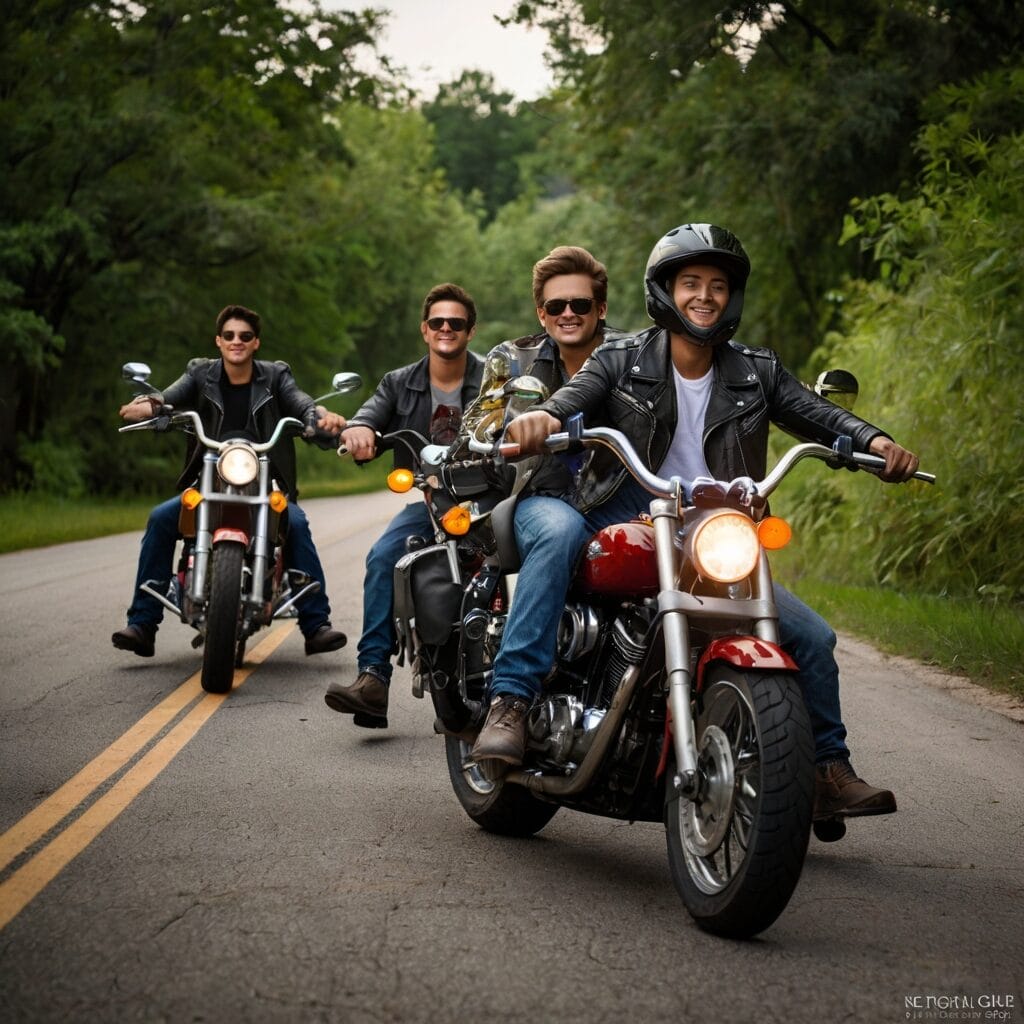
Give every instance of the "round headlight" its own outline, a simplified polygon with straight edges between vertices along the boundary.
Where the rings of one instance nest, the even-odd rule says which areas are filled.
[[[709,518],[699,525],[693,537],[693,552],[695,565],[702,576],[723,583],[734,583],[749,576],[756,566],[760,551],[760,547],[755,526],[749,518],[739,513],[723,512]]]
[[[243,487],[254,481],[258,473],[259,463],[256,454],[247,446],[243,444],[230,446],[222,451],[218,461],[218,473],[225,482],[236,487]]]

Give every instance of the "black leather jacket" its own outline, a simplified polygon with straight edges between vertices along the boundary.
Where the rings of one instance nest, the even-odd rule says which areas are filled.
[[[258,441],[268,440],[281,417],[292,416],[307,424],[316,423],[315,403],[311,396],[299,389],[286,362],[254,360],[248,429]],[[196,358],[189,362],[183,375],[163,392],[164,402],[179,410],[195,410],[201,418],[205,433],[218,440],[224,415],[220,386],[223,366],[222,359]],[[293,434],[280,439],[270,453],[273,476],[292,501],[298,498]],[[179,490],[192,484],[198,476],[204,449],[191,439],[187,453],[185,468],[178,481]],[[333,447],[335,441],[331,435],[319,430],[313,441],[323,448]]]
[[[374,393],[348,421],[348,426],[364,426],[383,434],[402,429],[413,429],[424,435],[429,431],[433,405],[429,374],[429,356],[425,356],[417,362],[388,372],[380,382]],[[464,411],[478,393],[483,376],[484,360],[475,353],[467,350],[467,364],[461,393],[462,407]],[[398,445],[393,452],[395,468],[413,469],[413,459],[404,446]]]
[[[705,421],[703,444],[705,461],[716,479],[730,480],[743,475],[760,481],[766,474],[769,423],[774,423],[802,440],[831,445],[838,435],[851,435],[857,451],[864,451],[882,431],[804,387],[785,369],[775,351],[765,348],[752,349],[734,341],[716,346],[713,354],[715,377]],[[601,423],[623,431],[651,470],[656,472],[669,450],[677,421],[676,392],[673,382],[668,332],[655,326],[635,335],[609,341],[596,350],[574,378],[538,407],[564,422],[573,414],[582,411],[587,426]],[[591,474],[583,481],[579,497],[580,508],[587,509],[611,497],[625,476],[624,468],[610,477]]]
[[[570,380],[556,343],[545,331],[536,334],[502,342],[488,353],[488,361],[495,354],[503,355],[513,362],[519,373],[535,377],[544,384],[551,397]],[[536,471],[524,493],[560,497],[580,505],[578,489],[581,481],[612,475],[621,464],[610,452],[598,449],[588,452],[584,461],[574,477],[560,459],[547,457],[541,467]],[[624,333],[614,328],[603,326],[603,341],[625,337]],[[509,473],[503,483],[507,486],[512,481]],[[587,425],[598,425],[598,421],[594,420]],[[608,425],[602,420],[600,425]]]

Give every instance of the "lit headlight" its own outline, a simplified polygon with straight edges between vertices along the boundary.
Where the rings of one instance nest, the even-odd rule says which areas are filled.
[[[229,446],[221,454],[218,461],[218,473],[225,482],[236,487],[243,487],[254,481],[258,473],[259,463],[256,454],[247,446],[243,444]]]
[[[701,575],[721,583],[734,583],[749,576],[757,564],[760,548],[755,526],[749,518],[739,513],[723,512],[708,519],[698,526],[693,538],[693,555],[696,566]]]

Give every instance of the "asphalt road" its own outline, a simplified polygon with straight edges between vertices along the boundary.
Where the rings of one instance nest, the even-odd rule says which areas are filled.
[[[432,735],[430,707],[411,696],[407,671],[396,672],[389,731],[361,731],[322,703],[327,682],[354,674],[354,650],[307,658],[292,619],[255,638],[248,667],[227,698],[202,697],[195,680],[199,662],[184,626],[166,623],[151,661],[113,650],[108,635],[123,622],[139,537],[134,534],[0,557],[0,1020],[11,1021],[587,1022],[638,1021],[895,1022],[909,1020],[1024,1020],[1024,724],[985,705],[926,671],[846,639],[840,641],[844,707],[858,770],[897,791],[899,814],[855,823],[840,844],[812,843],[801,882],[789,907],[772,929],[746,944],[715,939],[693,927],[671,885],[660,826],[614,822],[561,810],[538,838],[513,841],[484,834],[465,816],[448,786],[442,741]],[[336,625],[357,638],[364,552],[402,499],[378,495],[307,503],[327,575]]]

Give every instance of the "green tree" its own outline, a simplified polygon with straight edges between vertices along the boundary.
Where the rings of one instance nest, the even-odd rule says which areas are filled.
[[[516,198],[525,188],[519,165],[520,159],[534,151],[545,126],[530,104],[514,102],[513,93],[496,90],[493,76],[481,70],[467,70],[455,81],[441,86],[435,99],[423,105],[423,114],[434,127],[438,162],[452,187],[466,199],[480,204],[487,220],[493,219],[499,208]]]
[[[165,374],[198,335],[208,336],[212,286],[238,280],[230,269],[254,260],[276,270],[296,209],[295,187],[309,180],[309,169],[347,159],[343,139],[328,114],[351,96],[370,101],[384,88],[353,67],[354,51],[373,43],[378,13],[325,13],[315,3],[303,15],[271,0],[222,0],[204,6],[201,16],[185,2],[123,3],[19,2],[8,5],[0,33],[0,304],[0,330],[5,340],[0,390],[0,467],[5,481],[33,471],[18,459],[18,450],[89,452],[81,438],[112,397],[96,371],[96,361],[126,344],[109,333],[130,336],[135,352],[158,341]],[[53,383],[61,367],[85,422],[68,423],[67,403],[55,401]]]
[[[1018,373],[1024,347],[1024,70],[990,72],[969,85],[943,88],[931,103],[936,120],[918,133],[917,146],[924,168],[914,193],[904,199],[889,193],[856,202],[843,235],[879,268],[878,279],[851,281],[842,292],[842,329],[828,336],[816,363],[855,367],[866,392],[860,412],[921,455],[923,467],[938,474],[938,486],[879,487],[846,474],[788,492],[785,503],[808,539],[803,556],[808,565],[841,565],[864,580],[923,585],[934,592],[1024,600],[1024,481],[1024,423]]]
[[[1023,31],[1013,3],[978,5],[956,0],[927,4],[914,0],[837,4],[821,0],[728,4],[706,0],[606,3],[601,0],[522,0],[514,18],[542,25],[548,29],[573,120],[563,129],[566,156],[575,151],[574,178],[580,188],[606,189],[620,217],[620,245],[640,267],[654,240],[667,228],[690,219],[718,221],[733,228],[749,248],[755,263],[742,337],[749,342],[773,344],[793,363],[802,362],[827,328],[835,310],[825,298],[847,273],[866,270],[856,252],[835,247],[850,198],[897,188],[917,170],[910,139],[923,121],[925,100],[941,83],[962,81],[981,67],[1019,59]]]

